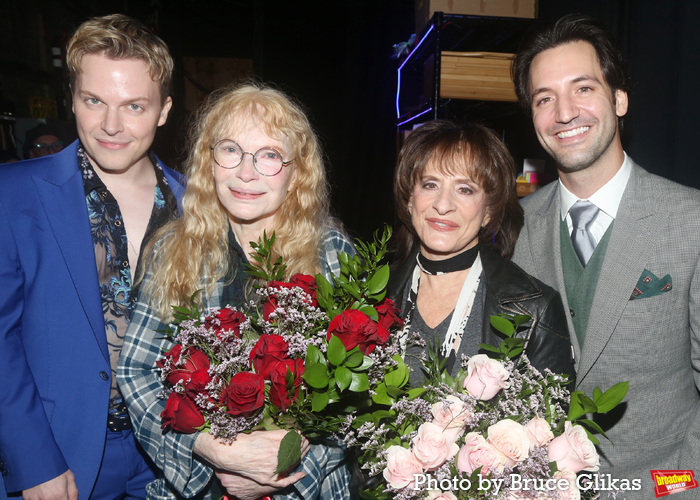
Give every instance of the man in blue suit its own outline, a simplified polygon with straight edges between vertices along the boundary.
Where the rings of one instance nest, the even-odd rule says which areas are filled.
[[[166,44],[140,23],[120,14],[89,20],[79,27],[68,43],[67,56],[79,140],[57,154],[0,167],[0,441],[0,499],[17,495],[29,499],[85,499],[144,498],[145,485],[155,478],[150,465],[132,435],[130,421],[114,375],[124,335],[135,300],[132,283],[142,244],[156,227],[177,214],[177,201],[184,189],[182,176],[165,166],[149,151],[158,127],[165,124],[172,102],[169,92],[173,63]]]

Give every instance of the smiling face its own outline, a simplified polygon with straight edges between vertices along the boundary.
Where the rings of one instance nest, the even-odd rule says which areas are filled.
[[[255,170],[252,155],[245,154],[239,167],[231,169],[222,168],[215,163],[212,156],[212,170],[219,200],[229,213],[229,219],[234,226],[256,226],[261,234],[263,229],[272,229],[271,225],[275,214],[286,198],[292,187],[294,175],[294,164],[287,165],[276,176],[263,176]],[[243,119],[243,124],[235,127],[231,134],[216,140],[230,139],[239,144],[244,151],[254,153],[264,147],[270,147],[280,152],[284,160],[291,160],[291,149],[283,141],[269,137],[257,119]]]
[[[465,175],[459,174],[443,173],[430,162],[414,187],[409,204],[409,209],[413,227],[420,241],[422,255],[433,260],[443,260],[458,254],[476,245],[478,241],[479,230],[488,223],[487,204],[486,194],[478,184]]]
[[[88,54],[81,58],[81,70],[76,78],[73,90],[73,110],[75,115],[78,134],[91,162],[98,172],[118,173],[127,171],[133,167],[140,168],[151,164],[146,155],[152,143],[158,126],[164,124],[172,104],[171,97],[161,101],[159,85],[152,80],[146,63],[138,59],[111,59],[102,55]]]
[[[543,51],[534,58],[530,70],[533,122],[539,141],[558,163],[560,172],[567,174],[594,167],[607,179],[613,176],[622,164],[624,157],[619,135],[618,118],[627,112],[627,94],[620,90],[613,93],[605,81],[594,47],[587,42],[577,41]]]

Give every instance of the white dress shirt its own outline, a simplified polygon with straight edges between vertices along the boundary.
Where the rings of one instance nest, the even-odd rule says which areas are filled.
[[[631,161],[625,152],[623,164],[614,177],[587,199],[600,209],[589,230],[595,241],[596,245],[601,239],[616,216],[619,205],[631,172]],[[570,208],[580,199],[565,187],[559,179],[560,195],[560,207],[562,220],[566,220],[569,234],[573,232],[573,226],[569,212]]]

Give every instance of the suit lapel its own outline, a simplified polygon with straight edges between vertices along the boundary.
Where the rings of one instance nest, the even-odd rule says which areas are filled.
[[[109,354],[106,340],[104,320],[100,295],[93,243],[88,218],[82,177],[77,162],[76,147],[70,147],[57,155],[53,162],[49,163],[44,176],[33,177],[39,196],[39,200],[43,207],[71,279],[73,286],[105,359],[109,364]]]
[[[647,186],[646,173],[635,165],[622,198],[613,227],[591,309],[581,357],[581,362],[577,369],[577,377],[579,381],[583,380],[593,366],[613,334],[636,283],[643,271],[649,255],[654,249],[654,245],[649,244],[654,228],[663,226],[668,217],[668,213],[660,212],[650,204],[642,202],[642,193],[653,193],[653,186]]]
[[[536,271],[534,274],[542,281],[559,291],[565,311],[569,310],[562,263],[560,241],[560,203],[559,182],[556,180],[550,194],[543,201],[539,209],[535,211],[536,216],[529,221],[530,245]],[[579,346],[570,314],[566,314],[567,323],[574,352],[574,358],[578,364],[581,354]]]

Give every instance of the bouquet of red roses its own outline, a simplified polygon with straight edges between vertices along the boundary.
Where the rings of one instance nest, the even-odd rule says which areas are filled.
[[[158,363],[169,396],[162,416],[162,427],[185,433],[207,431],[223,440],[233,440],[238,433],[259,429],[281,428],[300,432],[312,440],[341,435],[349,429],[358,410],[371,404],[370,386],[375,386],[405,369],[393,331],[402,325],[397,309],[385,293],[389,275],[388,265],[382,263],[391,231],[386,229],[371,245],[356,241],[357,255],[340,254],[341,272],[330,284],[323,276],[295,275],[285,281],[285,267],[281,259],[274,260],[271,251],[275,235],[254,245],[253,264],[249,271],[252,278],[264,284],[256,289],[258,299],[241,307],[227,306],[201,314],[196,306],[174,308],[177,325],[172,333],[174,344]],[[281,446],[278,471],[285,470],[299,458],[298,432],[289,432]]]

